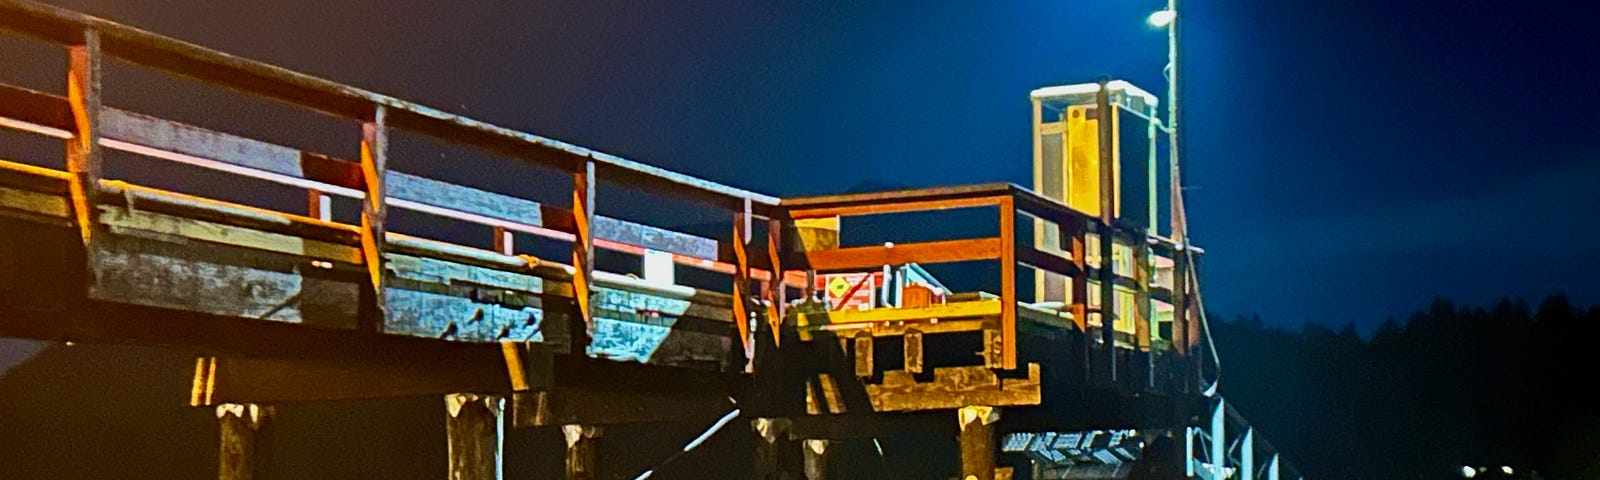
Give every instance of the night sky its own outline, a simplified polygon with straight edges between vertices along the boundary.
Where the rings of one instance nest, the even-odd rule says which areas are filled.
[[[1164,92],[1165,35],[1142,21],[1160,2],[1117,0],[985,3],[757,2],[538,2],[75,0],[58,4],[199,44],[728,184],[780,196],[840,192],[865,183],[913,187],[1004,181],[1031,185],[1028,90],[1118,76],[1154,92]],[[1336,327],[1352,322],[1366,333],[1387,316],[1403,316],[1438,295],[1473,304],[1564,291],[1581,304],[1600,302],[1600,229],[1593,221],[1600,206],[1600,132],[1592,118],[1600,103],[1592,88],[1600,71],[1594,22],[1583,8],[1549,2],[1321,0],[1188,0],[1183,11],[1187,163],[1193,236],[1208,250],[1203,279],[1208,309],[1227,315],[1260,313],[1268,324],[1295,327],[1308,320]],[[29,66],[6,61],[6,71]]]

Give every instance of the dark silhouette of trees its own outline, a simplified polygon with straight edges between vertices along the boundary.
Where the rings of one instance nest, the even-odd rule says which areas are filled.
[[[1265,327],[1259,317],[1241,317],[1212,325],[1223,366],[1221,390],[1303,473],[1321,478],[1460,478],[1462,465],[1490,467],[1480,478],[1505,478],[1498,467],[1512,466],[1515,478],[1594,478],[1600,475],[1600,408],[1589,393],[1597,365],[1594,343],[1600,339],[1600,308],[1575,308],[1565,295],[1554,295],[1531,309],[1525,301],[1505,299],[1487,308],[1458,305],[1440,298],[1402,323],[1392,318],[1379,325],[1371,337],[1364,340],[1350,324],[1336,331],[1308,322],[1298,333]]]

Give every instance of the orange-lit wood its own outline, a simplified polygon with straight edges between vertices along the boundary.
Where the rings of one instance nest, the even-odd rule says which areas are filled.
[[[1001,326],[1001,367],[1008,370],[1017,368],[1017,333],[1016,316],[1017,292],[1015,223],[1016,211],[1012,198],[1004,197],[999,205],[999,225],[1001,292],[1002,297],[1000,322]]]
[[[864,204],[843,206],[823,207],[796,209],[789,211],[791,218],[799,219],[895,213],[906,212],[980,207],[998,204],[1008,196],[987,196],[983,197],[943,199]]]
[[[590,305],[590,295],[593,283],[593,255],[594,240],[591,227],[594,216],[593,208],[595,179],[593,162],[583,162],[574,173],[574,182],[572,202],[575,239],[573,243],[573,280],[574,296],[580,316],[587,331],[593,329],[593,320]]]
[[[368,276],[371,302],[369,313],[363,320],[363,329],[370,331],[381,331],[386,315],[384,279],[385,222],[387,214],[385,184],[388,145],[387,108],[379,105],[374,110],[371,120],[363,123],[361,149],[361,167],[366,188],[361,219],[362,227],[360,231],[363,257]]]
[[[735,213],[733,229],[733,243],[732,247],[736,262],[733,274],[732,301],[733,319],[747,358],[753,353],[750,332],[749,318],[746,307],[747,296],[745,290],[748,286],[749,277],[748,258],[746,247],[750,214],[747,209]]]
[[[810,269],[820,271],[839,271],[880,267],[884,265],[901,265],[909,263],[927,264],[966,261],[1000,259],[1002,238],[989,238],[953,240],[865,247],[856,247],[810,252],[806,252],[804,257]]]
[[[83,43],[68,47],[69,66],[67,82],[70,111],[74,126],[74,136],[66,142],[66,163],[69,172],[73,174],[69,187],[77,223],[83,242],[88,245],[93,231],[94,197],[101,171],[101,152],[99,142],[100,134],[99,127],[101,108],[101,52],[98,32],[92,28],[83,30]]]
[[[1087,310],[1088,290],[1086,252],[1087,252],[1085,230],[1082,223],[1075,223],[1069,228],[1063,224],[1062,235],[1070,235],[1071,260],[1074,266],[1081,274],[1070,277],[1071,285],[1071,305],[1070,309],[1079,330],[1087,333],[1088,308]]]
[[[767,320],[773,336],[775,346],[780,343],[781,335],[780,326],[785,313],[786,299],[786,288],[783,282],[783,270],[781,261],[783,224],[777,220],[769,220],[767,249],[771,266],[771,279],[766,282],[766,298],[768,303]]]

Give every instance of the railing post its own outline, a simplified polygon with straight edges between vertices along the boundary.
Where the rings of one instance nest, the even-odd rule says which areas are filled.
[[[493,245],[494,251],[503,255],[515,255],[515,250],[514,238],[511,231],[502,226],[495,226],[493,229]]]
[[[1006,196],[999,201],[1000,254],[1001,296],[1001,368],[1009,370],[1017,368],[1016,309],[1017,299],[1016,276],[1017,263],[1016,256],[1016,233],[1015,220],[1017,214],[1014,197]]]
[[[774,340],[774,345],[780,344],[781,337],[780,328],[785,314],[786,302],[786,289],[784,272],[781,261],[783,242],[783,226],[781,221],[777,219],[768,219],[768,250],[770,261],[771,279],[768,284],[766,294],[769,305],[767,321],[771,330]]]
[[[1246,432],[1243,438],[1240,453],[1241,456],[1239,469],[1240,473],[1240,480],[1254,480],[1255,476],[1255,468],[1253,446],[1253,428],[1247,428]]]
[[[1194,347],[1193,336],[1190,329],[1190,319],[1188,313],[1188,282],[1187,246],[1175,241],[1173,249],[1174,264],[1172,286],[1173,319],[1172,334],[1176,350],[1180,355],[1181,361],[1177,362],[1179,372],[1176,376],[1181,382],[1179,391],[1187,392],[1198,388],[1198,378],[1193,378],[1194,366],[1198,358]]]
[[[732,296],[732,314],[747,362],[754,355],[750,332],[750,320],[747,309],[747,295],[745,291],[748,286],[748,276],[749,272],[747,246],[751,228],[751,203],[749,199],[745,199],[740,210],[735,213],[734,218],[732,247],[736,262],[733,275]]]
[[[1101,337],[1105,355],[1105,380],[1114,384],[1118,379],[1115,334],[1116,309],[1114,248],[1115,240],[1116,179],[1114,138],[1115,118],[1109,98],[1109,91],[1106,81],[1102,80],[1096,96],[1098,125],[1100,212],[1098,229],[1101,255],[1100,264],[1100,316],[1102,327]]]
[[[1063,235],[1070,235],[1070,249],[1071,260],[1077,273],[1071,279],[1071,312],[1080,331],[1087,335],[1088,331],[1088,305],[1089,291],[1088,287],[1087,240],[1086,224],[1081,218],[1073,217],[1070,222],[1061,224]]]
[[[1226,406],[1225,401],[1219,398],[1211,418],[1210,433],[1210,454],[1212,478],[1219,478],[1227,462],[1226,428],[1225,424],[1226,416]]]
[[[367,332],[381,332],[387,317],[386,313],[384,261],[387,207],[385,183],[388,146],[387,107],[378,104],[374,109],[372,118],[362,125],[361,160],[360,164],[365,186],[365,197],[361,218],[360,238],[364,262],[370,279],[366,288],[370,291],[366,314],[360,316],[360,330]]]
[[[85,28],[81,43],[69,46],[69,64],[67,80],[68,99],[74,126],[74,136],[66,141],[66,162],[68,171],[72,174],[69,189],[82,241],[87,246],[94,230],[95,208],[95,195],[98,191],[102,160],[99,125],[102,106],[101,89],[102,57],[98,30]]]
[[[595,165],[592,160],[586,160],[574,170],[574,183],[572,205],[572,212],[574,216],[575,236],[573,247],[573,263],[574,271],[572,280],[574,299],[582,325],[582,329],[573,328],[571,349],[573,353],[583,353],[587,351],[594,325],[590,305],[593,273],[594,245],[591,228],[594,217],[593,205],[595,180],[594,175]]]
[[[1157,336],[1158,326],[1155,321],[1154,309],[1151,302],[1150,289],[1153,265],[1151,252],[1147,241],[1141,241],[1132,246],[1133,258],[1132,257],[1133,273],[1136,283],[1135,306],[1136,310],[1135,321],[1135,332],[1137,348],[1144,356],[1144,387],[1149,390],[1155,386],[1155,358],[1157,353],[1151,338]]]
[[[312,189],[307,191],[307,215],[322,221],[332,221],[331,197],[320,190]]]
[[[1196,435],[1196,427],[1190,426],[1185,426],[1185,478],[1194,478],[1196,475],[1196,461],[1194,444]]]

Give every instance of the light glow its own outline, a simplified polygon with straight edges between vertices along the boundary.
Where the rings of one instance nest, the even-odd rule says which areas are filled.
[[[1172,24],[1176,18],[1177,14],[1175,10],[1161,10],[1153,13],[1147,18],[1148,23],[1154,27],[1159,28],[1165,28]]]

